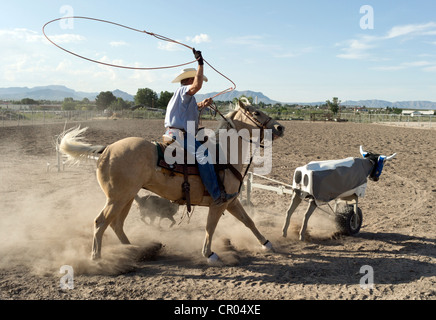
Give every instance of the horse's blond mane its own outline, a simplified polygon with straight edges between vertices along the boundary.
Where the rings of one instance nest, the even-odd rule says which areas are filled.
[[[218,125],[218,129],[231,129],[232,127],[229,122],[230,120],[231,123],[233,119],[238,111],[239,110],[234,110],[225,115],[225,117],[228,121],[221,119]]]
[[[232,121],[239,110],[239,109],[238,105],[235,110],[231,111],[227,114],[225,116],[226,120],[223,119],[219,122],[217,130],[222,129],[228,129],[235,128],[233,121]],[[239,103],[241,103],[245,106],[251,106],[250,102],[249,101],[246,97],[242,97],[241,99],[240,97]]]

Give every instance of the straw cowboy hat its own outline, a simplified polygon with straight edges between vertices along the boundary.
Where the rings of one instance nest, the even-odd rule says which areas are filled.
[[[194,68],[186,68],[188,69],[183,69],[179,75],[172,81],[172,83],[176,83],[180,82],[185,79],[192,78],[193,78],[196,76],[197,70]],[[208,80],[209,79],[205,76],[203,76],[203,79],[206,83]]]

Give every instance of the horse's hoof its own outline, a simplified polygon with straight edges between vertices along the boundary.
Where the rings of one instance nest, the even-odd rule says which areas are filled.
[[[101,255],[97,253],[92,253],[91,256],[91,260],[95,261],[100,259],[101,257]]]
[[[218,255],[216,253],[212,253],[207,259],[208,264],[211,265],[215,265],[219,264],[219,260],[220,262]]]
[[[262,249],[265,251],[273,251],[273,247],[270,241],[268,240],[262,245]]]

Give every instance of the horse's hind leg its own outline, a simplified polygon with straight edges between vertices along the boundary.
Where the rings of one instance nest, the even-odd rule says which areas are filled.
[[[130,210],[133,200],[132,198],[132,200],[128,202],[122,210],[120,214],[116,216],[114,220],[110,223],[110,225],[116,234],[122,244],[130,244],[130,242],[124,232],[123,228],[124,222]]]
[[[93,260],[101,258],[101,254],[102,238],[104,233],[106,229],[117,216],[122,211],[125,206],[125,203],[116,202],[114,201],[108,200],[104,208],[96,218],[94,222],[94,233],[93,238],[92,253],[91,257]]]

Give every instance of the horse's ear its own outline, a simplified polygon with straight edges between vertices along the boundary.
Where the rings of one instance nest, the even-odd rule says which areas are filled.
[[[243,97],[238,100],[239,106],[240,107],[244,109],[245,110],[248,108],[246,107],[250,105],[248,99],[244,97]]]

